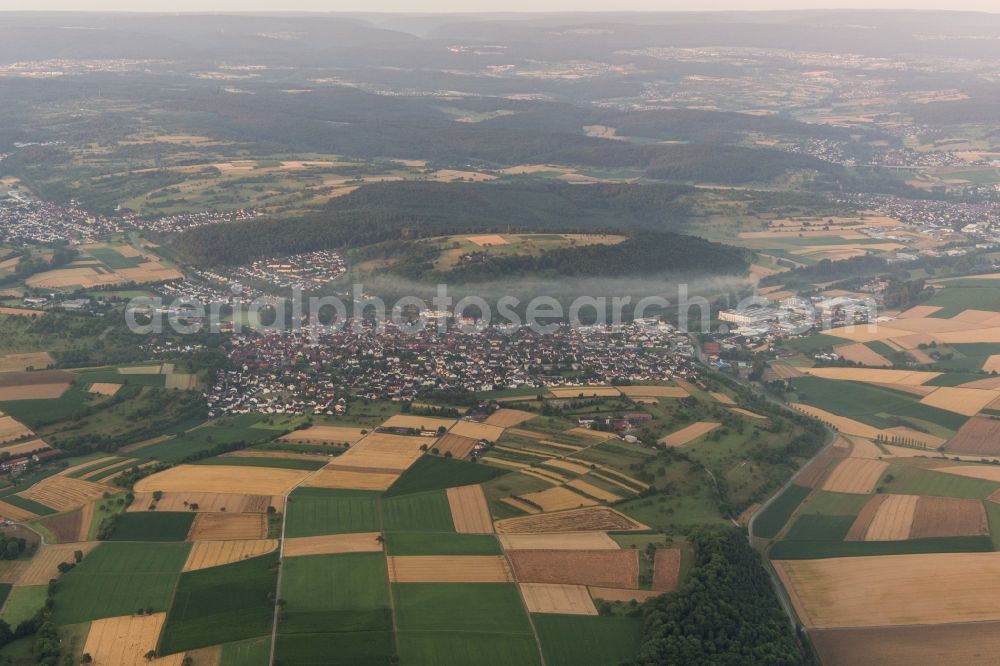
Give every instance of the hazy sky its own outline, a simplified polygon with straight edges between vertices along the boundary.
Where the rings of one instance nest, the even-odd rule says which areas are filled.
[[[997,0],[613,0],[434,0],[113,0],[0,0],[0,10],[91,10],[184,12],[190,11],[385,11],[422,12],[525,11],[679,10],[688,11],[751,9],[880,8],[1000,11]]]

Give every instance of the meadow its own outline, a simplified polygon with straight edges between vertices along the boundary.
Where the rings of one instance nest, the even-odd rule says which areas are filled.
[[[56,593],[53,620],[59,624],[71,624],[101,618],[132,614],[140,609],[167,611],[176,584],[190,548],[190,544],[182,543],[147,544],[143,543],[103,543],[61,579]]]
[[[289,496],[286,508],[286,537],[300,537],[330,534],[380,531],[377,493],[361,491],[343,491],[314,488],[298,488]]]
[[[273,598],[277,582],[278,554],[273,553],[232,564],[183,573],[180,577],[167,617],[160,642],[159,653],[169,654],[216,644],[237,641],[263,635],[270,629],[273,616]]]

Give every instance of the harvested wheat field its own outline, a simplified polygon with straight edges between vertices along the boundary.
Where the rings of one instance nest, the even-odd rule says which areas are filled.
[[[397,472],[358,471],[347,469],[335,469],[327,467],[318,471],[302,483],[302,487],[314,487],[338,489],[375,490],[387,490],[401,475]]]
[[[671,591],[677,588],[680,579],[681,551],[675,548],[662,548],[656,550],[654,560],[654,567],[652,585],[652,589],[662,592]]]
[[[43,383],[41,384],[36,384],[16,386],[0,386],[0,401],[29,400],[42,400],[55,399],[60,397],[70,388],[70,383]]]
[[[552,484],[561,485],[570,479],[568,477],[564,477],[557,473],[540,467],[522,469],[520,473],[534,477]]]
[[[176,493],[195,492],[268,495],[285,495],[296,485],[310,475],[309,471],[287,469],[259,468],[243,466],[201,465],[179,465],[140,480],[135,486],[135,492],[151,492],[159,490],[165,493]]]
[[[498,245],[506,245],[510,243],[503,237],[497,234],[493,234],[489,235],[471,236],[465,239],[477,245],[483,246]]]
[[[19,372],[27,370],[30,368],[37,370],[43,369],[54,363],[55,359],[47,352],[29,352],[31,353],[9,354],[0,357],[0,373],[11,372]]]
[[[37,517],[37,514],[0,500],[0,517],[16,522],[23,522]]]
[[[1000,397],[1000,390],[987,390],[956,387],[941,387],[921,399],[919,403],[968,416],[972,416],[978,413]]]
[[[622,531],[645,530],[646,526],[609,507],[597,506],[573,510],[500,520],[495,523],[496,531],[500,534],[528,534],[596,531]]]
[[[578,585],[549,584],[541,583],[521,583],[519,587],[528,611],[532,613],[553,613],[579,615],[597,615],[598,613],[586,586]]]
[[[715,391],[710,391],[709,394],[718,402],[727,405],[734,406],[738,403],[727,394]]]
[[[989,373],[996,372],[1000,373],[1000,355],[991,355],[985,361],[981,369],[985,372]]]
[[[407,428],[429,430],[437,431],[441,426],[446,429],[450,428],[456,423],[456,419],[408,415],[404,414],[397,414],[386,420],[382,425],[383,427],[400,428]]]
[[[490,441],[496,441],[503,433],[504,429],[500,427],[483,423],[461,420],[451,428],[450,433],[478,440],[483,439]]]
[[[387,561],[390,581],[395,583],[474,582],[490,583],[497,582],[513,582],[511,571],[504,556],[388,556]]]
[[[355,533],[292,538],[285,539],[283,549],[283,555],[287,557],[366,552],[382,552],[383,545],[379,538],[381,533],[373,532],[371,533]]]
[[[834,351],[843,358],[848,361],[870,367],[892,367],[892,362],[862,343],[852,343],[833,347]]]
[[[845,541],[865,541],[870,526],[881,506],[889,496],[885,494],[877,494],[869,499],[858,514],[845,537]]]
[[[449,452],[455,459],[464,459],[472,452],[477,442],[475,439],[454,434],[448,433],[439,439],[433,448],[437,449],[438,454],[443,456]]]
[[[211,541],[198,541],[193,544],[182,571],[190,571],[208,568],[236,562],[272,552],[278,547],[278,539],[250,539],[248,540]]]
[[[870,383],[876,383],[910,385],[921,385],[942,374],[938,372],[925,372],[902,370],[863,368],[823,367],[821,368],[801,368],[802,372],[813,376],[832,380],[855,381]]]
[[[925,318],[930,316],[941,309],[941,307],[924,305],[920,305],[909,308],[898,316],[899,319],[908,319],[912,318],[919,319]]]
[[[878,459],[887,455],[872,440],[854,436],[848,438],[851,443],[851,448],[850,457],[856,458],[873,459]]]
[[[122,388],[123,384],[111,383],[99,383],[101,382],[92,384],[88,387],[88,392],[100,395],[109,396],[113,396]]]
[[[589,429],[584,427],[574,427],[562,433],[568,435],[573,435],[590,439],[593,441],[603,441],[612,437],[611,433]]]
[[[267,535],[267,520],[265,514],[257,513],[198,513],[191,527],[188,537],[188,541],[212,541],[264,539]]]
[[[866,532],[864,541],[895,541],[908,539],[913,522],[919,496],[911,495],[887,495],[879,505]]]
[[[166,613],[155,613],[148,615],[134,615],[101,619],[91,622],[84,647],[83,652],[90,655],[94,664],[101,666],[135,666],[139,664],[150,664],[154,666],[180,666],[184,658],[184,652],[148,661],[145,656],[149,652],[156,649],[160,634],[166,617]]]
[[[29,566],[30,560],[0,560],[0,583],[13,585],[17,583]]]
[[[821,488],[826,491],[860,494],[868,494],[872,493],[888,466],[887,462],[876,460],[852,458],[845,458],[829,473]]]
[[[991,376],[986,378],[972,381],[960,384],[961,387],[968,388],[991,389],[1000,389],[1000,376]]]
[[[967,421],[945,445],[945,450],[975,454],[994,455],[1000,455],[1000,420],[983,417],[973,417]]]
[[[557,486],[546,490],[520,495],[523,499],[536,505],[546,512],[550,512],[595,505],[597,501],[581,495],[565,487]]]
[[[505,550],[619,550],[619,545],[604,532],[569,532],[550,534],[508,534],[498,536],[501,544]]]
[[[567,460],[557,459],[553,459],[544,463],[548,466],[550,466],[567,471],[571,473],[580,475],[589,473],[591,469],[589,466]]]
[[[580,479],[576,479],[568,482],[566,485],[571,488],[579,491],[590,497],[600,500],[611,502],[615,502],[622,499],[621,496],[589,483]]]
[[[563,387],[549,388],[548,391],[556,398],[560,398],[567,399],[581,397],[617,397],[623,393],[617,388],[608,386],[583,386],[579,387]]]
[[[329,466],[339,469],[361,469],[386,472],[401,472],[406,470],[424,453],[420,447],[424,445],[433,448],[437,439],[424,437],[404,436],[381,433],[372,433],[351,447]]]
[[[0,307],[0,315],[13,316],[19,316],[32,317],[41,316],[45,314],[43,311],[20,308],[4,307]]]
[[[165,492],[158,503],[154,502],[151,492],[137,492],[133,502],[126,511],[149,511],[155,503],[158,511],[232,512],[237,513],[265,513],[269,506],[274,506],[280,513],[284,508],[284,496],[250,495],[235,493],[175,492]],[[198,507],[193,510],[192,505]]]
[[[291,442],[313,444],[338,444],[345,443],[352,444],[358,442],[367,434],[364,429],[358,428],[331,426],[314,426],[301,430],[297,430],[283,436],[281,440]]]
[[[0,416],[0,444],[10,442],[33,434],[31,429],[9,416]]]
[[[990,666],[997,664],[1000,653],[1000,623],[982,622],[934,625],[819,630],[810,632],[810,638],[824,666],[855,666],[859,664],[876,664],[883,666]]]
[[[639,554],[637,550],[600,550],[509,550],[507,554],[516,578],[520,582],[572,584],[627,588],[637,587],[639,570]]]
[[[631,398],[657,398],[661,397],[672,398],[681,398],[686,397],[690,394],[684,388],[677,386],[623,386],[618,388],[622,394]]]
[[[18,586],[43,585],[60,576],[58,565],[64,562],[74,562],[74,552],[79,549],[86,555],[97,546],[99,542],[83,542],[52,545],[42,545],[37,552],[17,583]]]
[[[588,591],[594,599],[616,602],[628,602],[633,601],[640,603],[657,597],[664,593],[653,590],[627,589],[595,586],[589,586]]]
[[[1000,466],[955,465],[957,466],[950,466],[934,468],[935,472],[951,474],[968,477],[1000,482]]]
[[[35,501],[59,511],[67,511],[81,506],[102,497],[104,493],[112,490],[108,486],[65,476],[52,476],[40,481],[28,489],[19,493],[19,496]]]
[[[469,485],[467,486],[447,488],[446,492],[456,532],[467,534],[493,534],[493,520],[484,494],[480,485]]]
[[[926,538],[989,535],[987,516],[982,503],[979,500],[922,496],[918,501],[909,536],[912,539]]]
[[[503,408],[496,411],[483,422],[487,425],[495,426],[505,428],[516,426],[533,418],[535,418],[536,414],[520,410]]]
[[[663,437],[659,441],[659,443],[669,447],[676,447],[685,445],[705,435],[721,425],[719,422],[697,422]]]
[[[524,513],[529,514],[537,514],[541,513],[538,508],[519,499],[514,497],[502,497],[499,501]]]
[[[1000,590],[1000,553],[948,553],[917,555],[894,555],[851,557],[815,560],[775,561],[774,565],[791,597],[800,618],[807,626],[819,628],[927,624],[1000,620],[1000,607],[995,600]]]
[[[735,413],[751,418],[759,420],[767,420],[768,417],[746,409],[738,407],[731,407],[728,411]]]
[[[879,429],[868,425],[812,406],[800,403],[789,403],[792,408],[809,415],[843,433],[872,439],[876,438],[883,432]]]

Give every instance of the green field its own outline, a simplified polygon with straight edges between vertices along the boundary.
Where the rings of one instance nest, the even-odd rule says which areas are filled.
[[[58,624],[70,624],[101,618],[132,614],[141,608],[156,611],[167,611],[179,575],[190,549],[189,543],[102,543],[59,581],[55,600],[54,621]]]
[[[116,520],[115,528],[109,540],[114,541],[158,541],[165,542],[185,540],[196,514],[192,512],[153,512],[128,512],[120,514]]]
[[[161,637],[159,653],[169,654],[211,645],[253,638],[265,634],[271,627],[274,610],[273,596],[277,587],[278,553],[273,553],[232,564],[183,573],[180,577]]]
[[[634,658],[639,650],[642,628],[642,618],[589,616],[546,614],[534,614],[532,619],[540,641],[547,666],[615,666]]]
[[[280,634],[312,634],[350,632],[392,631],[388,576],[385,559],[381,553],[351,553],[349,554],[305,556],[285,558],[283,566],[281,597],[287,601],[279,627]]]
[[[474,484],[485,482],[503,475],[509,471],[481,464],[428,455],[420,457],[385,493],[386,497]]]
[[[463,583],[399,583],[391,585],[394,598],[398,630],[402,632],[472,632],[514,634],[530,634],[531,628],[517,589],[513,584],[495,583],[467,584]]]
[[[331,534],[381,531],[378,511],[378,494],[373,492],[332,490],[316,488],[299,488],[289,496],[286,508],[286,537],[298,537]]]
[[[97,259],[107,267],[114,270],[133,268],[147,261],[144,257],[127,257],[110,247],[106,248],[92,248],[87,250],[87,253]]]
[[[921,426],[925,424],[930,426],[927,430],[934,430],[934,425],[952,432],[957,430],[969,417],[921,404],[914,396],[864,383],[830,380],[809,376],[791,379],[796,392],[798,401],[879,428],[889,428],[909,422]],[[934,432],[948,437],[949,432]]]
[[[152,458],[170,463],[176,463],[191,455],[205,452],[221,445],[229,445],[239,443],[249,444],[275,438],[275,432],[252,426],[264,419],[261,415],[239,415],[218,420],[178,435],[174,438],[135,450],[132,455]]]
[[[454,532],[450,506],[445,491],[432,491],[385,499],[381,503],[384,527],[385,531],[438,532]]]
[[[812,514],[804,514],[798,516],[785,535],[783,541],[803,541],[822,540],[843,541],[855,520],[855,516],[832,516]]]
[[[431,534],[411,532],[387,532],[385,536],[385,547],[388,555],[498,555],[502,554],[499,542],[493,535],[480,535],[437,533]]]
[[[970,309],[994,311],[1000,311],[1000,294],[994,286],[984,283],[981,287],[971,286],[947,286],[936,293],[923,304],[927,305],[941,307],[942,309],[929,315],[934,318],[951,318],[965,310]]]
[[[30,499],[14,494],[3,497],[3,501],[18,507],[32,512],[39,515],[48,515],[58,513],[55,509]]]
[[[276,663],[289,666],[390,666],[397,663],[393,659],[395,652],[394,636],[390,630],[379,632],[369,632],[278,635],[276,650]],[[247,664],[233,662],[233,666],[252,666]]]
[[[34,585],[32,586],[22,586],[14,587],[8,595],[0,617],[15,629],[20,622],[30,619],[46,602],[48,585]]]
[[[898,494],[923,495],[972,499],[984,499],[1000,488],[1000,483],[982,479],[967,477],[898,464],[894,464],[887,470],[885,479],[892,475],[892,481],[882,481],[883,492]]]
[[[262,637],[243,641],[226,644],[222,646],[219,666],[268,666],[270,658],[270,637]]]
[[[754,523],[754,536],[766,538],[774,538],[788,521],[792,514],[799,505],[810,493],[810,489],[792,483],[758,516]]]
[[[479,666],[532,666],[540,664],[537,643],[532,635],[505,635],[469,632],[424,632],[414,633],[401,631],[398,637],[401,663],[416,666],[468,666],[472,664]]]

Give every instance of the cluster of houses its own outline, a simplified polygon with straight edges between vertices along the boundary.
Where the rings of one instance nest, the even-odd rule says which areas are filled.
[[[263,282],[283,288],[299,287],[304,291],[313,291],[321,289],[347,272],[347,266],[340,254],[336,252],[325,250],[276,258],[272,258],[255,261],[251,265],[229,269],[227,276],[229,282]]]
[[[0,240],[14,244],[33,243],[91,242],[103,235],[125,230],[128,226],[124,220],[95,215],[84,210],[75,204],[65,206],[31,199],[23,195],[15,195],[0,198]]]
[[[341,414],[346,408],[345,393],[372,399],[411,401],[428,392],[477,392],[511,388],[664,381],[673,377],[697,376],[689,340],[666,327],[652,330],[639,324],[581,327],[561,326],[553,333],[542,334],[526,328],[514,333],[488,328],[479,332],[466,332],[450,324],[444,334],[430,329],[416,334],[402,331],[389,321],[382,330],[359,325],[316,335],[306,332],[241,333],[230,337],[225,346],[231,369],[220,373],[207,396],[212,415],[251,412]]]

